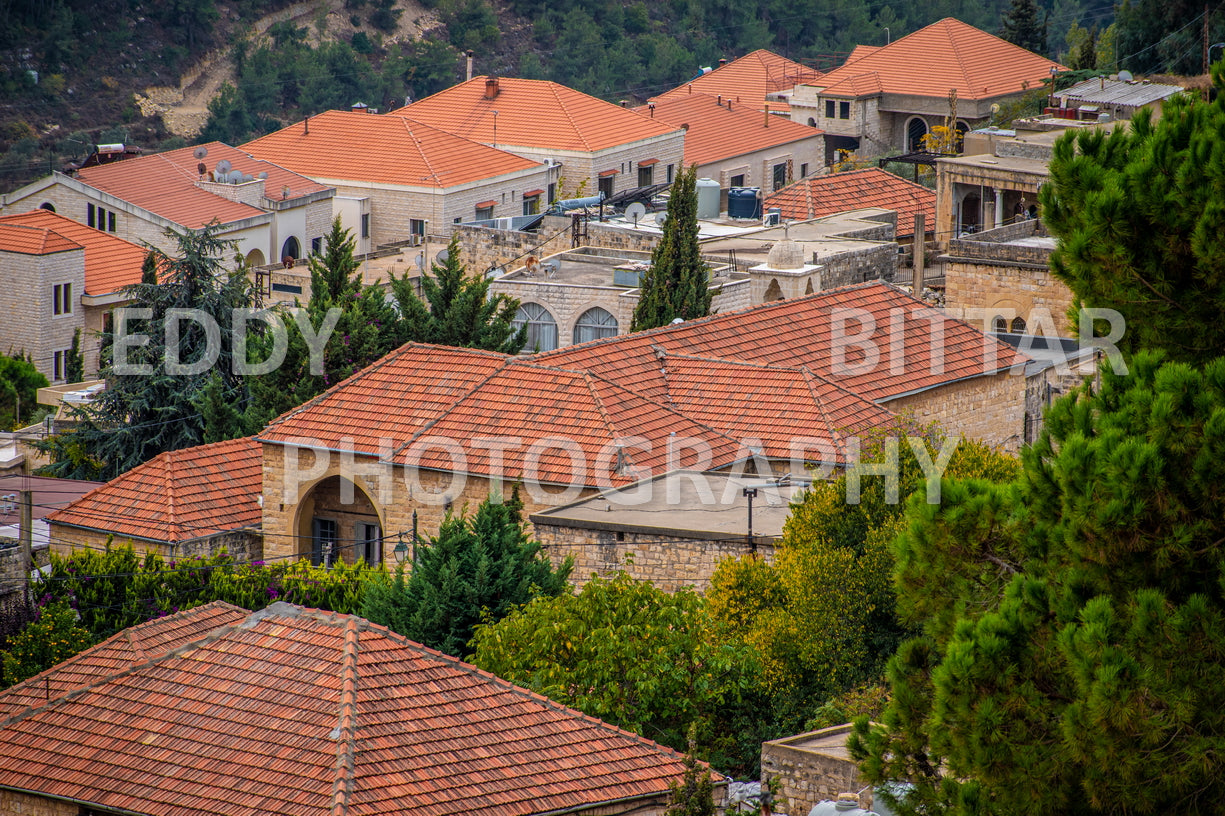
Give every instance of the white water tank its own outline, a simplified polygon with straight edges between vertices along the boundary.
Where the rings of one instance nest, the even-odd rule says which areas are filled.
[[[696,182],[697,204],[697,216],[699,220],[709,220],[718,218],[720,210],[720,196],[721,190],[719,182],[708,178],[698,178]]]

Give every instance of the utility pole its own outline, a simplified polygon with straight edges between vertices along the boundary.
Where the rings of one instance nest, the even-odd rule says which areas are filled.
[[[1209,73],[1209,7],[1205,2],[1203,13],[1202,37],[1203,47],[1203,74]]]
[[[28,586],[31,574],[35,567],[32,543],[33,497],[28,478],[30,467],[29,459],[27,457],[23,463],[23,488],[21,492],[20,521],[20,544],[22,549],[26,581]]]
[[[913,267],[913,293],[915,297],[921,299],[924,285],[925,243],[925,213],[919,212],[914,215],[914,233],[912,245]]]

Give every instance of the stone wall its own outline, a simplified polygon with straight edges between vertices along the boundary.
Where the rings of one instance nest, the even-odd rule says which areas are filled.
[[[580,589],[592,576],[610,577],[623,570],[636,580],[649,580],[659,589],[672,593],[686,586],[702,593],[708,588],[715,569],[722,560],[747,554],[752,551],[744,539],[724,540],[693,538],[679,531],[662,535],[656,532],[617,531],[609,529],[592,529],[552,523],[546,517],[533,520],[535,531],[551,560],[556,564],[568,556],[575,558],[571,582]],[[775,545],[768,543],[758,543],[757,551],[766,561],[774,561]]]
[[[1000,373],[964,379],[879,403],[888,409],[903,415],[909,414],[922,423],[935,422],[947,433],[981,440],[1010,452],[1018,451],[1024,439],[1026,394],[1026,379],[1022,371],[1013,372],[1006,370]]]
[[[891,242],[851,251],[843,252],[818,260],[822,267],[820,274],[820,289],[825,290],[879,279],[891,282],[896,278],[898,255],[897,244]]]
[[[0,538],[0,597],[4,597],[10,593],[18,590],[25,584],[25,557],[19,542],[15,539]]]
[[[124,545],[130,543],[138,554],[154,553],[168,559],[214,555],[224,547],[230,555],[240,562],[263,559],[263,539],[259,530],[244,530],[228,532],[184,542],[178,545],[129,537],[101,530],[81,528],[57,524],[49,520],[52,553],[61,557],[67,556],[77,549],[104,550],[110,538],[114,545]]]
[[[77,816],[81,812],[79,805],[49,798],[0,788],[0,813],[9,816]]]
[[[818,802],[836,799],[840,793],[856,793],[866,786],[855,763],[848,756],[845,747],[828,749],[828,754],[804,745],[813,742],[841,742],[845,746],[845,736],[851,732],[851,725],[842,725],[792,737],[763,743],[761,758],[762,785],[772,779],[779,779],[781,784],[780,794],[785,800],[786,813],[796,816],[805,816]],[[871,807],[870,791],[860,801],[861,807]]]

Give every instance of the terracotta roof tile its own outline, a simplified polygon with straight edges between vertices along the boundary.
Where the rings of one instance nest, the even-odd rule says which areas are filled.
[[[689,125],[685,135],[684,163],[703,165],[775,146],[817,137],[824,132],[781,117],[769,116],[768,126],[766,115],[752,105],[738,104],[726,97],[721,105],[717,96],[695,93],[663,98],[655,102],[654,118],[678,126]],[[649,108],[641,107],[635,110],[650,115]]]
[[[260,215],[266,211],[215,194],[197,185],[199,160],[194,157],[195,147],[180,149],[82,169],[78,173],[79,180],[90,186],[131,203],[189,229],[199,229],[215,219],[224,224]],[[265,188],[267,195],[279,197],[283,188],[289,187],[291,198],[324,191],[328,188],[268,161],[256,159],[241,150],[219,142],[204,144],[209,152],[204,162],[210,170],[223,159],[231,163],[232,169],[255,176],[262,172],[268,172]]]
[[[955,87],[959,99],[984,99],[1039,88],[1049,79],[1051,67],[1064,70],[1061,65],[952,18],[946,18],[880,48],[858,47],[843,65],[816,81],[804,83],[822,88],[822,94],[851,97],[884,93],[946,98]]]
[[[20,224],[9,223],[0,225],[0,251],[18,254],[41,256],[82,249],[81,245],[68,239],[49,228],[30,224]]]
[[[47,210],[37,209],[24,213],[0,216],[0,236],[4,233],[4,225],[19,225],[50,230],[71,243],[85,247],[85,294],[96,296],[112,293],[128,285],[139,283],[146,250],[135,244]]]
[[[644,795],[661,795],[683,772],[681,757],[671,750],[566,708],[355,617],[278,604],[239,621],[204,607],[176,617],[209,614],[212,627],[189,642],[171,641],[151,650],[139,665],[118,658],[108,674],[58,683],[56,669],[0,695],[0,704],[50,681],[51,699],[22,697],[0,726],[0,773],[8,787],[140,813],[186,816],[239,816],[409,813],[415,816],[529,816]],[[90,661],[123,634],[77,658]]]
[[[262,486],[262,447],[249,437],[163,453],[93,490],[46,518],[52,523],[105,531],[121,536],[175,543],[259,525],[262,515],[259,502]]]
[[[656,102],[673,99],[692,93],[702,93],[734,99],[754,110],[763,111],[768,93],[790,89],[800,83],[812,84],[820,79],[822,73],[764,49],[752,52],[715,69],[655,98]],[[768,106],[772,112],[787,113],[791,108],[786,102],[770,101]]]
[[[897,212],[897,236],[913,235],[914,216],[921,212],[925,214],[928,230],[934,229],[936,196],[933,190],[877,168],[860,170],[816,176],[803,179],[768,195],[763,206],[781,208],[783,218],[801,220],[817,218],[862,208],[882,208]]]
[[[306,176],[336,180],[351,180],[425,187],[446,188],[537,167],[538,163],[447,132],[404,116],[367,114],[348,111],[328,111],[308,119],[309,131],[299,123],[247,143],[242,148],[257,156],[269,159]]]
[[[872,282],[704,318],[668,327],[572,346],[535,356],[540,363],[590,371],[655,400],[667,394],[667,378],[660,370],[657,351],[802,368],[872,402],[885,402],[908,393],[967,378],[997,373],[1029,360],[1015,349],[883,282]],[[869,365],[862,348],[834,342],[836,323],[849,340],[864,332],[863,340],[880,355],[875,365]]]
[[[479,76],[392,112],[485,144],[496,144],[506,149],[527,148],[586,151],[593,152],[675,132],[676,127],[550,81],[497,77],[498,93],[494,99],[485,98],[487,77]],[[494,109],[498,112],[494,138]]]

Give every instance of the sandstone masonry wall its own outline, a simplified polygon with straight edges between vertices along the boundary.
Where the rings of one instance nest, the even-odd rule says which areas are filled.
[[[1005,372],[963,380],[880,403],[886,408],[900,414],[911,414],[922,423],[935,422],[950,435],[964,434],[968,438],[981,440],[1010,452],[1018,451],[1024,438],[1025,425],[1026,379],[1021,372]]]

